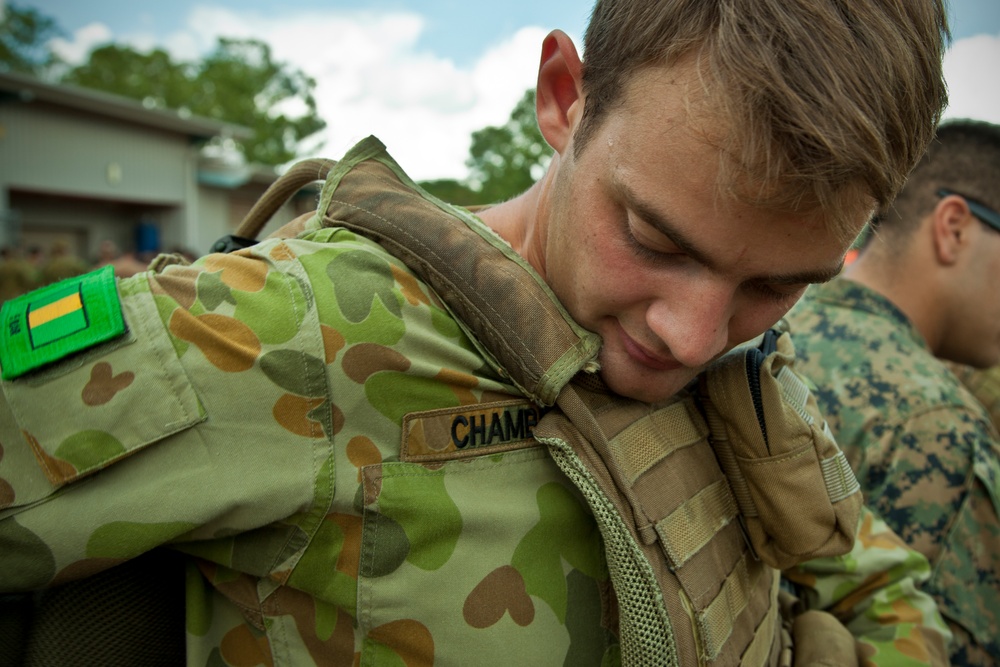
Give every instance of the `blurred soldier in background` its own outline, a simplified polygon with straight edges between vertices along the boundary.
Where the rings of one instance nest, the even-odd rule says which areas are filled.
[[[90,265],[71,251],[69,244],[61,240],[56,240],[51,247],[48,259],[42,264],[41,271],[42,284],[51,284],[72,277],[84,274],[90,270]]]
[[[951,658],[956,665],[990,665],[1000,658],[1000,447],[989,414],[938,357],[981,369],[1000,363],[1000,182],[1000,126],[963,120],[944,123],[893,205],[880,218],[860,254],[841,279],[811,289],[789,315],[802,372],[815,382],[818,401],[858,477],[870,508],[930,560],[935,573],[925,588],[935,596],[956,637]],[[992,377],[981,376],[976,381],[984,392]],[[999,396],[984,399],[994,408]]]
[[[0,250],[0,303],[30,291],[39,285],[37,273],[29,261],[25,258],[20,250],[14,247],[5,247]]]

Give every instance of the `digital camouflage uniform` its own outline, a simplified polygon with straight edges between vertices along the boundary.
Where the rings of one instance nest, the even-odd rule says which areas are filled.
[[[0,591],[28,591],[87,575],[165,543],[191,557],[186,590],[188,662],[194,665],[615,664],[619,661],[617,605],[596,520],[578,490],[531,435],[543,410],[525,400],[427,285],[379,245],[342,228],[320,226],[316,216],[292,238],[274,238],[233,254],[205,256],[192,266],[172,265],[116,282],[128,333],[3,383],[0,422]],[[928,576],[927,563],[868,515],[849,555],[814,562],[795,574],[810,606],[831,608],[866,639],[870,664],[931,664],[945,630],[929,598],[914,591],[913,582]],[[347,216],[370,203],[350,195],[355,161],[386,166],[375,178],[405,194],[408,210],[441,215],[450,208],[426,200],[371,138],[347,156],[320,206]],[[476,226],[468,213],[451,211]]]
[[[985,369],[978,369],[960,364],[947,362],[947,365],[985,408],[994,426],[1000,430],[1000,365]]]
[[[995,664],[1000,652],[1000,452],[995,431],[984,410],[941,361],[933,357],[921,335],[901,311],[881,295],[853,281],[842,279],[811,288],[788,316],[797,352],[798,370],[816,384],[814,391],[830,426],[856,472],[869,506],[894,530],[929,559],[934,573],[924,588],[935,596],[956,637],[951,657],[955,664]]]

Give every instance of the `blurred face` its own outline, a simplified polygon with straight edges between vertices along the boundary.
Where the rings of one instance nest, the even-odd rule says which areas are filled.
[[[545,216],[535,240],[536,266],[573,317],[584,327],[603,336],[600,362],[604,380],[616,393],[650,402],[662,401],[679,391],[707,365],[737,344],[754,338],[782,317],[810,283],[828,280],[838,273],[847,245],[826,230],[815,212],[802,214],[781,213],[754,207],[718,194],[716,175],[720,152],[699,134],[701,123],[689,116],[685,105],[687,72],[679,67],[655,68],[637,74],[627,88],[623,103],[611,111],[577,157],[571,145],[556,158]],[[858,212],[859,230],[865,213]]]

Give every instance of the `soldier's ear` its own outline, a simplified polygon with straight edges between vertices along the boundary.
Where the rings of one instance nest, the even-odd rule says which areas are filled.
[[[548,35],[543,42],[536,89],[536,112],[540,131],[548,143],[560,154],[564,153],[582,116],[584,99],[582,91],[582,64],[572,40],[562,31],[555,30]]]
[[[939,263],[948,266],[955,264],[963,253],[972,243],[973,227],[978,223],[972,215],[964,198],[958,195],[949,195],[939,201],[930,215],[935,255]]]

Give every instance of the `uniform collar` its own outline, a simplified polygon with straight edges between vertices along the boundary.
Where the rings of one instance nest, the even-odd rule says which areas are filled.
[[[866,312],[875,317],[890,321],[897,328],[907,331],[916,343],[922,347],[929,349],[927,342],[904,312],[883,294],[860,283],[843,277],[840,277],[827,283],[812,286],[806,294],[805,300]]]

